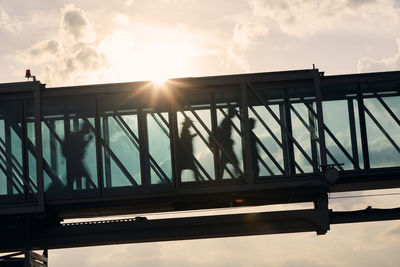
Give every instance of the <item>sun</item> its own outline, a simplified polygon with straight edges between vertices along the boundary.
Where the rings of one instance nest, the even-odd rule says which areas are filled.
[[[166,82],[167,82],[170,77],[166,76],[168,75],[163,75],[162,74],[158,75],[155,75],[154,78],[151,78],[151,81],[154,85],[159,86],[164,86]]]
[[[108,78],[119,81],[150,81],[155,85],[163,85],[169,79],[174,78],[191,76],[191,70],[193,70],[193,58],[197,54],[193,44],[184,41],[178,42],[169,38],[151,39],[152,43],[147,42],[137,41],[133,39],[129,39],[129,33],[120,32],[115,34],[102,48],[108,56],[108,60],[110,64],[108,68]],[[156,33],[154,36],[158,36]],[[126,41],[128,38],[129,42]]]
[[[160,43],[156,45],[151,45],[145,49],[140,52],[143,57],[141,61],[143,69],[144,74],[155,84],[160,85],[164,84],[167,80],[171,78],[182,77],[187,69],[187,63],[186,54],[184,50],[178,45],[164,43],[162,44]]]

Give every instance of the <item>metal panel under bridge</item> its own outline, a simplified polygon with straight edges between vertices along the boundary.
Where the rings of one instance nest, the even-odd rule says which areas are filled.
[[[304,227],[324,234],[329,227],[328,204],[320,200],[325,199],[327,192],[337,192],[400,187],[400,108],[400,72],[389,72],[332,76],[326,76],[316,69],[194,78],[171,79],[163,86],[157,86],[150,82],[142,82],[49,88],[39,82],[0,84],[0,231],[5,233],[17,225],[17,229],[35,229],[35,222],[52,229],[64,219],[99,216],[258,205],[282,203],[315,202],[316,209],[300,214],[314,226],[304,223]],[[229,234],[221,232],[220,236],[250,234],[253,230],[240,228],[240,217],[235,217],[238,227]],[[8,251],[21,245],[22,236],[15,246],[1,244],[2,251]],[[293,224],[286,231],[301,231]],[[41,234],[43,230],[27,231],[33,235]],[[293,214],[283,219],[290,223]],[[203,236],[219,236],[217,232]],[[390,218],[397,218],[396,209]],[[320,217],[321,206],[325,215]],[[260,234],[271,232],[264,229]]]

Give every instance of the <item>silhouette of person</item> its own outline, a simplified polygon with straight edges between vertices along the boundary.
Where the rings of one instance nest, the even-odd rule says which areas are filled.
[[[258,158],[257,139],[258,139],[254,133],[253,130],[255,127],[256,122],[255,119],[251,118],[249,119],[250,139],[250,144],[251,158],[254,172],[254,176],[255,178],[259,177],[260,168],[259,167],[258,162]]]
[[[220,143],[222,148],[219,154],[220,156],[219,160],[220,166],[220,170],[219,177],[222,179],[227,163],[237,166],[238,164],[238,160],[233,150],[234,141],[231,137],[232,133],[232,119],[235,113],[235,108],[229,108],[228,112],[228,116],[223,119],[217,131],[217,138]],[[235,174],[237,174],[237,170],[235,167]]]
[[[67,180],[67,188],[72,191],[73,187],[74,181],[76,181],[77,188],[81,190],[82,184],[82,178],[86,178],[85,182],[87,190],[89,187],[89,183],[90,177],[83,160],[88,143],[92,140],[93,136],[90,132],[90,126],[88,122],[84,122],[82,129],[76,132],[70,133],[69,138],[69,143],[68,152],[66,156],[68,161],[69,167],[69,176]]]
[[[177,164],[179,176],[181,175],[182,170],[192,170],[194,173],[196,181],[200,180],[200,176],[194,161],[193,156],[194,158],[193,149],[193,138],[198,134],[191,134],[189,129],[191,126],[192,121],[186,117],[183,123],[178,144]]]

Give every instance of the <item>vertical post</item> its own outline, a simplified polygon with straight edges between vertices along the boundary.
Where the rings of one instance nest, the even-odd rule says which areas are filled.
[[[319,162],[318,161],[317,142],[316,129],[315,122],[315,118],[310,110],[308,110],[309,123],[310,127],[310,139],[311,145],[312,161],[314,162],[315,166],[313,167],[313,171],[316,172],[318,172],[318,166]]]
[[[102,146],[100,140],[102,136],[101,135],[101,126],[102,126],[100,121],[101,117],[101,110],[99,106],[100,101],[99,100],[100,96],[96,94],[95,101],[95,116],[94,120],[95,134],[96,156],[97,162],[97,169],[98,185],[100,193],[100,195],[103,195],[104,189],[103,167],[102,152]],[[109,185],[111,188],[111,177],[110,180],[110,185]],[[108,119],[105,115],[104,117],[108,120]],[[108,132],[108,127],[107,129],[107,134]],[[107,172],[107,167],[106,170]]]
[[[327,234],[326,233],[330,228],[328,198],[328,194],[325,192],[321,192],[321,193],[318,197],[314,202],[314,207],[316,211],[318,214],[320,221],[319,220],[320,226],[319,224],[320,228],[317,232],[318,236],[319,235]]]
[[[25,117],[25,107],[26,103],[25,99],[22,99],[21,104],[21,115],[19,119],[21,122],[21,140],[22,148],[21,146],[22,152],[22,173],[23,177],[24,191],[25,199],[28,201],[34,192],[30,192],[30,187],[29,170],[28,149],[27,142],[29,142],[27,131],[27,123]],[[18,124],[15,124],[15,127],[18,128]]]
[[[43,251],[43,257],[45,257],[47,261],[45,263],[47,267],[49,265],[48,258],[49,258],[48,255],[48,250],[46,247]]]
[[[9,156],[13,155],[12,154],[11,141],[11,130],[9,118],[5,118],[5,146],[6,154]],[[13,189],[12,180],[13,178],[12,173],[12,167],[10,163],[11,162],[6,161],[7,165],[6,164],[7,174],[11,174],[10,175],[7,180],[7,195],[9,195],[9,196],[13,194]]]
[[[251,137],[250,132],[251,130],[249,125],[248,102],[247,87],[245,81],[241,81],[240,85],[241,95],[241,115],[242,117],[241,130],[243,134],[242,140],[243,154],[244,169],[245,179],[248,184],[254,184],[255,179],[254,174],[254,170],[253,166],[259,162],[252,162],[252,158],[251,154],[255,152],[250,151],[251,149]]]
[[[325,134],[323,117],[322,96],[322,91],[320,85],[320,76],[318,68],[313,70],[314,74],[313,77],[315,93],[316,107],[317,111],[318,131],[320,150],[320,152],[322,171],[325,171],[327,167],[327,158],[326,149]]]
[[[358,151],[357,140],[355,122],[355,117],[354,110],[353,99],[349,99],[347,100],[348,104],[348,108],[350,132],[351,139],[352,153],[353,160],[355,164],[353,164],[354,169],[356,169],[357,168],[356,164],[360,164],[359,163]]]
[[[27,215],[24,219],[25,227],[25,248],[24,267],[28,267],[32,266],[30,265],[31,253],[30,255],[31,250],[31,246],[30,225],[30,219]]]
[[[70,153],[70,145],[69,147],[71,131],[70,126],[70,117],[68,111],[68,106],[66,103],[64,106],[64,145]],[[70,157],[66,157],[66,178],[67,190],[71,192],[73,191],[73,186],[74,180],[73,182],[74,177],[71,177],[71,162]]]
[[[281,131],[282,147],[283,159],[285,175],[289,175],[290,173],[290,164],[288,148],[288,143],[289,139],[285,131],[284,131],[281,126]],[[280,119],[284,124],[286,121],[286,116],[285,112],[284,103],[280,103],[279,105]]]
[[[72,119],[73,125],[73,132],[77,132],[80,131],[79,126],[79,119],[80,118],[76,117]],[[76,176],[78,177],[74,177],[76,182],[76,188],[77,190],[81,190],[82,188],[82,176]],[[74,168],[77,166],[71,166]],[[85,178],[87,179],[86,176]]]
[[[34,111],[35,123],[34,121],[35,129],[35,136],[36,158],[36,169],[38,192],[38,202],[39,210],[44,211],[44,188],[43,169],[42,140],[41,121],[42,117],[41,112],[41,106],[40,87],[39,83],[34,89]]]
[[[291,138],[289,138],[289,134],[291,135],[293,134],[292,127],[290,108],[290,104],[287,89],[285,89],[285,93],[284,102],[280,108],[281,121],[283,121],[285,126],[287,130],[287,132],[283,129],[281,130],[282,134],[282,139],[284,147],[285,145],[284,151],[287,154],[283,156],[285,157],[286,155],[286,161],[284,158],[284,160],[286,163],[285,167],[285,171],[290,175],[294,175],[296,172],[295,164],[294,147],[293,142]]]
[[[104,138],[104,142],[111,147],[110,142],[110,129],[108,124],[110,118],[99,106],[101,102],[100,99],[104,99],[98,95],[96,99],[97,99],[96,108],[97,106],[96,119],[96,131],[98,134],[98,140],[96,140],[98,147],[98,151],[99,155],[98,160],[101,164],[101,169],[99,170],[101,174],[101,186],[100,188],[104,189],[104,179],[105,181],[105,188],[112,188],[111,169],[111,163],[110,154],[107,149],[102,149],[102,142],[100,142],[101,138]],[[103,150],[104,152],[104,162],[103,161]],[[103,168],[105,169],[103,173]],[[104,178],[103,176],[104,173]]]
[[[358,108],[360,123],[360,129],[362,148],[364,167],[364,169],[369,169],[370,167],[369,153],[368,142],[365,116],[363,99],[362,92],[361,84],[358,84],[358,95],[357,93]]]
[[[105,184],[106,188],[110,188],[112,187],[111,170],[111,162],[110,155],[108,151],[109,150],[104,149],[104,168],[105,180]],[[109,132],[109,117],[105,113],[102,119],[103,124],[102,125],[103,129],[102,129],[104,141],[111,147],[110,143]]]
[[[211,130],[212,134],[218,138],[217,133],[218,124],[217,117],[216,105],[215,96],[214,94],[211,94]],[[213,141],[212,143],[211,141],[211,145],[213,149],[214,167],[214,169],[215,177],[217,181],[221,181],[222,179],[221,175],[220,174],[219,158],[220,152],[218,148]],[[209,139],[212,140],[212,139],[213,138]]]
[[[138,122],[139,142],[139,146],[141,162],[141,174],[142,184],[143,186],[147,186],[151,184],[151,175],[150,171],[149,158],[147,157],[148,147],[147,121],[147,117],[146,119],[147,114],[144,112],[142,107],[141,106],[138,110]]]
[[[171,156],[172,172],[174,182],[176,191],[179,191],[181,183],[181,177],[177,169],[177,155],[178,141],[179,135],[178,137],[177,116],[177,106],[176,99],[175,88],[170,88],[169,93],[169,118],[170,124],[169,124],[171,152]]]
[[[52,120],[50,121],[49,122],[49,126],[51,130],[49,134],[50,140],[50,160],[51,168],[53,171],[53,172],[57,173],[58,168],[57,155],[56,143],[56,139],[53,133],[51,132],[56,132],[55,126],[55,122],[56,121]]]

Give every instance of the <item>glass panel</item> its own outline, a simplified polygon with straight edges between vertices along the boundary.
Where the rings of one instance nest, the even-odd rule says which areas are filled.
[[[199,121],[191,111],[182,111],[178,112],[177,117],[179,131],[178,150],[178,157],[177,161],[178,171],[181,170],[181,181],[185,182],[207,180],[215,180],[214,169],[214,159],[212,151],[210,148],[208,129],[209,132],[211,128],[211,117],[209,109],[203,109],[199,110],[192,106],[193,110],[207,127],[207,129],[204,128]]]
[[[333,138],[325,129],[325,136],[327,152],[330,152],[327,156],[328,164],[345,164],[337,168],[342,168],[345,170],[350,170],[355,169],[353,162],[357,165],[359,165],[359,161],[353,156],[349,114],[348,101],[346,100],[339,100],[335,101],[324,101],[323,103],[324,123],[332,134]],[[360,124],[359,123],[357,111],[354,111],[355,117],[355,126]],[[359,132],[355,127],[356,132],[354,133],[356,137]],[[358,153],[357,157],[359,157],[361,153],[357,152]],[[357,144],[352,144],[358,146],[358,141]],[[361,149],[358,151],[362,152]]]
[[[243,172],[243,161],[241,132],[241,128],[239,108],[235,108],[233,105],[228,108],[223,108],[224,104],[218,104],[217,107],[217,117],[218,127],[216,133],[217,138],[222,148],[219,149],[218,164],[219,162],[219,176],[225,179],[229,179],[236,178],[240,176],[239,170]]]
[[[240,89],[236,87],[229,89],[229,93],[218,93],[214,94],[216,109],[215,129],[214,131],[219,143],[219,145],[215,147],[216,151],[218,167],[218,177],[221,179],[229,179],[238,178],[243,176],[243,172],[242,127],[241,122],[242,118],[240,112]]]
[[[142,139],[139,125],[143,125],[142,111],[140,107],[140,96],[129,93],[115,93],[113,94],[105,94],[98,97],[99,104],[101,133],[101,147],[103,163],[103,168],[104,184],[105,188],[129,187],[137,189],[140,186],[146,185],[150,175],[147,171],[147,165],[142,163],[143,159],[141,159],[143,151],[141,147]]]
[[[249,108],[250,125],[252,140],[252,151],[253,167],[255,170],[255,174],[257,178],[257,171],[259,168],[259,176],[261,177],[265,176],[284,175],[284,166],[281,133],[281,127],[267,110],[264,106],[253,106]],[[279,105],[270,105],[270,107],[276,116],[279,116]],[[253,154],[254,146],[257,151],[257,154]]]
[[[98,185],[97,176],[97,169],[94,120],[95,110],[95,98],[90,96],[75,96],[71,97],[56,97],[43,99],[42,114],[43,112],[42,127],[42,140],[45,176],[44,174],[45,191],[52,197],[62,197],[61,191],[65,194],[76,192],[82,192],[97,189]]]
[[[65,155],[66,154],[65,141],[65,133],[64,124],[65,120],[61,118],[62,119],[48,118],[44,117],[42,124],[42,140],[44,164],[45,175],[44,182],[44,187],[45,191],[52,192],[56,192],[61,190],[65,190],[67,183],[67,167]]]
[[[35,134],[35,126],[34,122],[35,118],[34,113],[34,104],[33,99],[29,98],[24,100],[25,108],[24,107],[25,115],[24,113],[25,121],[25,127],[24,131],[26,131],[25,137],[26,139],[26,143],[25,147],[26,151],[25,157],[27,157],[26,162],[28,166],[27,171],[28,172],[26,176],[28,177],[30,187],[36,194],[38,191],[37,179],[36,158],[36,148],[35,141],[36,143]]]
[[[129,110],[119,111],[117,110],[108,112],[101,118],[102,146],[102,152],[104,163],[103,169],[104,177],[104,183],[106,188],[129,186],[136,186],[142,184],[141,176],[140,161],[138,123],[138,118],[136,110]]]
[[[371,168],[390,167],[399,166],[400,162],[400,152],[397,150],[400,146],[400,127],[380,102],[375,98],[364,99],[364,104],[366,108],[365,113],[370,163]],[[400,99],[399,95],[394,97],[383,97],[382,99],[395,115],[399,118],[400,116],[400,109],[399,105]]]
[[[171,158],[170,141],[169,124],[168,113],[164,112],[163,113],[157,112],[151,112],[146,115],[147,124],[148,132],[148,139],[150,159],[151,175],[151,184],[157,184],[172,183],[172,171]]]
[[[24,164],[22,156],[23,147],[22,142],[23,132],[21,127],[22,123],[22,108],[20,100],[9,100],[0,102],[0,195],[14,196],[18,196],[18,198],[22,198],[29,192],[24,189],[28,188],[28,184],[24,181]]]
[[[291,115],[292,133],[293,137],[299,145],[293,144],[295,162],[297,163],[296,169],[296,173],[309,173],[313,172],[313,166],[312,161],[316,167],[318,165],[317,158],[317,148],[314,142],[314,147],[311,140],[315,140],[315,134],[313,139],[312,137],[312,133],[316,134],[315,127],[316,122],[313,115],[311,124],[309,118],[309,108],[312,108],[312,104],[308,103],[308,107],[302,103],[292,103],[291,106]],[[299,148],[299,146],[304,150],[302,152]]]

